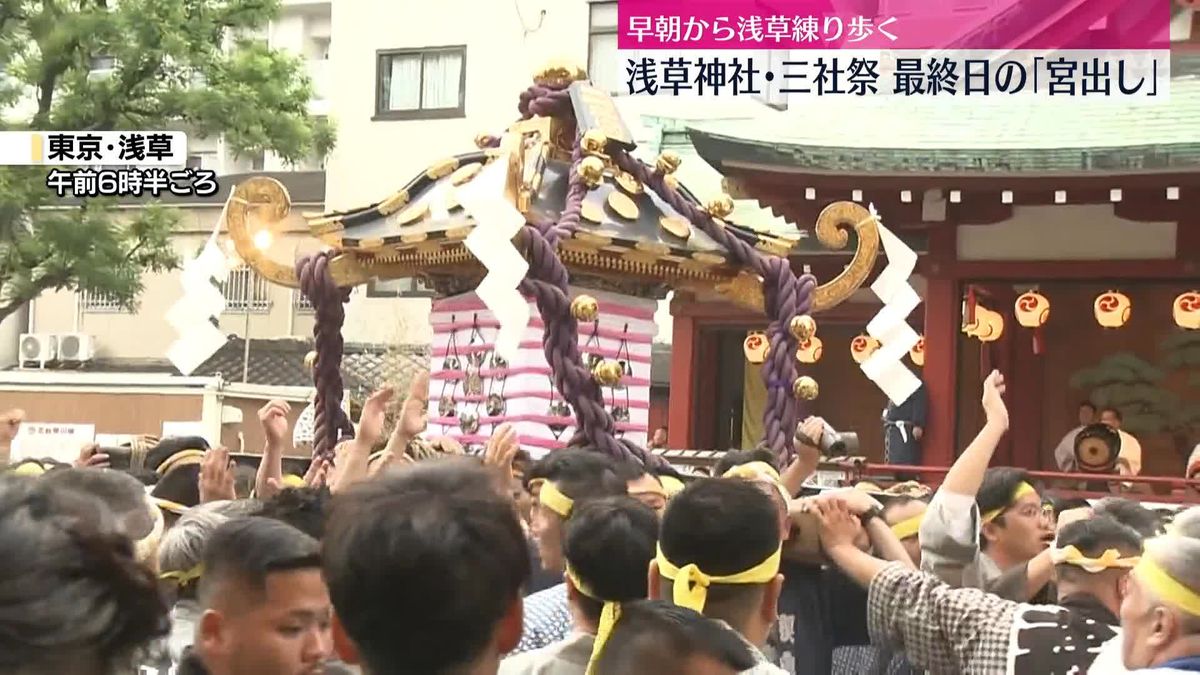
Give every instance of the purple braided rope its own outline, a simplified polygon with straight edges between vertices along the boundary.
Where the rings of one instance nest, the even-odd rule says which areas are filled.
[[[344,342],[341,331],[345,318],[344,304],[349,300],[349,289],[338,288],[329,270],[329,263],[337,251],[326,251],[297,260],[295,268],[303,295],[311,302],[315,311],[315,322],[313,330],[316,358],[313,368],[314,385],[316,390],[313,458],[332,461],[335,447],[342,436],[353,436],[353,427],[341,406],[344,389],[341,368]]]
[[[817,283],[812,275],[794,276],[787,259],[765,255],[714,221],[709,214],[666,183],[665,176],[624,152],[619,152],[612,157],[618,166],[652,189],[656,194],[727,250],[737,262],[763,277],[766,314],[769,320],[767,332],[771,348],[769,356],[762,366],[768,397],[764,413],[764,441],[783,462],[789,461],[794,454],[794,434],[799,417],[798,405],[792,393],[792,385],[797,376],[793,357],[798,343],[789,328],[792,318],[811,311],[812,295]]]

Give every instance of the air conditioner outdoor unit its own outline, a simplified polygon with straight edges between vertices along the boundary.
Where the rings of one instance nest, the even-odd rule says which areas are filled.
[[[57,335],[57,351],[59,360],[73,362],[85,362],[91,360],[95,354],[95,340],[91,335],[80,333],[66,333]]]
[[[19,342],[19,351],[20,363],[23,368],[28,363],[35,363],[44,369],[46,362],[55,360],[57,353],[57,340],[55,335],[43,333],[25,333],[20,335]]]

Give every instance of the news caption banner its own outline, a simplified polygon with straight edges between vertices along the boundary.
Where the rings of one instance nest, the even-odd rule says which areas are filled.
[[[50,167],[45,180],[46,187],[60,197],[89,198],[114,197],[158,197],[166,195],[205,197],[218,193],[219,187],[215,171],[186,167],[187,141],[185,133],[174,131],[5,131],[0,133],[0,165],[43,166]]]
[[[1002,101],[1017,96],[1165,99],[1169,96],[1171,10],[1167,2],[1124,3],[1048,0],[998,0],[989,11],[953,11],[943,2],[911,3],[904,14],[865,14],[858,0],[793,0],[784,8],[752,0],[617,0],[617,39],[628,94],[671,95],[761,94],[768,86],[779,93],[804,96],[994,97]]]

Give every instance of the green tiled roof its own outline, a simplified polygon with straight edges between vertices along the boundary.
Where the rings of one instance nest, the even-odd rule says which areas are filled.
[[[810,100],[766,121],[746,120],[694,124],[689,131],[699,153],[715,167],[729,159],[802,169],[856,173],[1097,173],[1124,174],[1148,171],[1200,171],[1200,75],[1190,74],[1172,79],[1169,99],[1155,102],[1073,98],[1007,100],[1000,104],[981,98],[933,98],[893,96],[829,97]]]

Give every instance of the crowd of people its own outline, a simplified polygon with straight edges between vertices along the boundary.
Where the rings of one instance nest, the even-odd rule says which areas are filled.
[[[465,456],[447,441],[423,440],[427,386],[415,382],[389,435],[383,430],[390,389],[367,400],[353,438],[338,445],[333,462],[313,461],[302,476],[284,472],[289,439],[287,403],[270,402],[258,412],[266,443],[254,475],[242,481],[227,451],[198,439],[171,438],[120,460],[96,446],[84,448],[73,466],[21,460],[0,477],[0,673],[25,675],[159,673],[227,675],[363,674],[368,675],[502,675],[934,674],[1179,673],[1200,671],[1200,507],[1166,514],[1116,495],[1099,501],[1059,499],[1019,468],[988,466],[1008,426],[1003,376],[991,373],[980,399],[987,421],[935,490],[860,486],[830,490],[813,487],[823,421],[811,417],[797,429],[798,453],[785,467],[766,449],[729,451],[705,478],[684,478],[665,465],[615,459],[592,448],[566,448],[530,462],[511,426],[497,427],[481,456]]]

